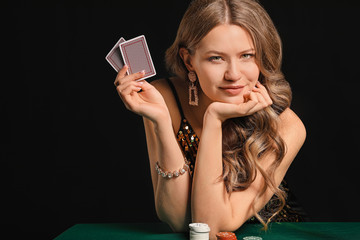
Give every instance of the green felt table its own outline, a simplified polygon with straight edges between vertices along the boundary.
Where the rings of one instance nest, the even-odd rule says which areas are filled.
[[[238,239],[239,240],[246,236],[260,236],[263,240],[314,239],[360,239],[360,222],[304,222],[300,223],[270,223],[268,231],[264,232],[261,224],[245,224],[235,232]],[[165,240],[184,240],[189,239],[189,233],[173,233],[168,226],[162,223],[101,223],[97,224],[76,224],[55,238],[55,240],[130,240],[144,240],[148,239]]]

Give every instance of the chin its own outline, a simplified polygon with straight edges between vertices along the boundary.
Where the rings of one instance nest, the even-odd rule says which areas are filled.
[[[243,97],[231,97],[233,98],[228,98],[219,100],[219,102],[233,104],[240,104],[244,103]]]

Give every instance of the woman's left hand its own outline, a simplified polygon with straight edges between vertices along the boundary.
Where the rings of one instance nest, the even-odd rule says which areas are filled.
[[[242,117],[246,116],[251,115],[269,106],[273,103],[265,87],[261,84],[258,81],[255,86],[252,90],[248,90],[244,89],[246,91],[243,95],[244,100],[243,103],[238,104],[215,102],[211,103],[208,108],[206,114],[210,114],[218,119],[222,122],[230,118]]]

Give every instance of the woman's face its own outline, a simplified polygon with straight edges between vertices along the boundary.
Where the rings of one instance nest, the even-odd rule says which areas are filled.
[[[201,88],[207,97],[212,101],[240,104],[244,101],[243,94],[254,88],[259,76],[260,71],[255,61],[255,51],[253,43],[249,34],[242,28],[236,25],[222,24],[211,30],[200,42],[196,50],[194,55],[190,56],[192,69],[197,74]]]

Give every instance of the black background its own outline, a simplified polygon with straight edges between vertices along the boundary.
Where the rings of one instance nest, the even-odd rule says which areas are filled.
[[[47,3],[32,1],[18,1],[1,5],[2,44],[1,111],[1,138],[2,219],[6,221],[4,225],[14,238],[35,236],[39,239],[52,239],[73,224],[89,222],[137,222],[158,221],[156,217],[143,127],[141,118],[125,109],[115,90],[113,83],[116,73],[105,60],[105,56],[121,36],[128,39],[145,34],[158,75],[152,79],[168,76],[163,61],[164,52],[175,38],[177,27],[189,1],[120,1],[76,1],[56,3]],[[358,25],[360,8],[356,4],[345,1],[294,1],[262,0],[263,4],[275,23],[283,40],[284,52],[283,71],[293,90],[292,108],[302,119],[307,129],[307,140],[287,174],[288,183],[313,221],[359,221],[358,166],[359,126],[358,122],[359,98],[358,88],[359,40]]]

